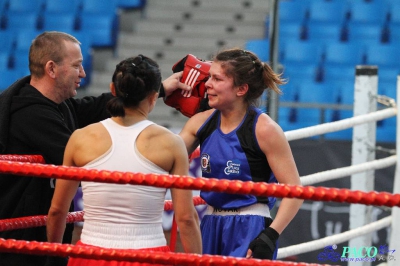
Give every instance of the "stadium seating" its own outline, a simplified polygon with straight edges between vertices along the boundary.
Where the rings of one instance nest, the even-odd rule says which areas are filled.
[[[43,11],[45,2],[43,1],[45,0],[9,0],[8,3],[8,11],[15,13],[35,13],[37,14]]]
[[[82,7],[82,0],[71,0],[67,1],[63,0],[44,0],[45,2],[45,10],[46,12],[55,13],[64,13],[73,14],[77,14],[79,13]]]
[[[399,43],[400,41],[400,23],[398,24],[390,24],[388,27],[388,42],[391,43]]]
[[[353,116],[352,106],[354,99],[355,71],[357,65],[378,65],[379,88],[377,93],[395,97],[395,83],[400,72],[400,53],[395,53],[393,46],[398,45],[400,41],[400,1],[396,0],[291,0],[280,1],[279,36],[280,62],[283,66],[283,76],[288,79],[288,84],[282,87],[289,93],[281,97],[280,101],[306,103],[314,99],[318,104],[330,100],[329,103],[343,104],[345,109],[325,109],[324,120],[330,122]],[[285,131],[307,126],[296,120],[300,117],[302,121],[309,119],[317,123],[317,111],[313,114],[306,112],[303,108],[279,107],[279,123]],[[391,140],[382,136],[395,133],[393,121],[379,123],[377,136],[378,141]],[[348,140],[352,138],[352,128],[324,135],[328,139]],[[316,68],[320,79],[317,83],[312,79],[314,71],[312,65]],[[319,95],[311,96],[313,91],[324,91],[329,96]],[[313,84],[313,85],[301,86],[301,84]]]
[[[117,5],[119,8],[126,9],[141,9],[145,6],[146,0],[117,0]]]
[[[246,50],[254,52],[259,58],[260,60],[264,62],[268,62],[269,60],[269,56],[270,44],[269,39],[250,39],[252,40],[247,40],[245,44],[245,48]]]
[[[303,23],[307,19],[308,15],[309,6],[307,5],[308,1],[301,1],[290,0],[286,1],[279,1],[279,19],[281,24],[283,24],[287,22],[294,22]]]
[[[319,22],[313,21],[315,22],[311,22],[307,23],[306,30],[305,29],[306,35],[306,39],[314,41],[318,41],[322,43],[323,45],[327,43],[330,43],[339,41],[343,39],[343,26],[340,24],[324,24]]]
[[[20,71],[22,73],[29,73],[29,50],[18,50],[13,53],[12,65],[13,63],[13,69]]]
[[[16,33],[15,46],[15,50],[18,51],[22,50],[25,51],[29,51],[29,50],[31,43],[35,38],[35,37],[41,33],[42,33],[42,31],[34,30],[21,30]]]
[[[118,31],[117,32],[119,21],[118,23],[118,18],[115,13],[103,14],[88,13],[81,16],[81,26],[79,30],[87,34],[91,35],[93,47],[108,47],[115,48],[117,43],[117,39]]]
[[[351,65],[353,66],[365,63],[365,54],[366,52],[363,46],[361,46],[355,42],[348,43],[344,42],[332,42],[327,44],[325,48],[324,65]]]
[[[95,13],[96,14],[112,14],[116,13],[117,5],[117,1],[111,0],[104,0],[100,1],[96,0],[81,0],[82,2],[82,11],[81,11],[83,16],[87,14],[91,14]]]
[[[400,15],[398,11],[400,8],[400,2],[396,0],[395,0],[390,4],[389,5],[389,25],[395,25],[400,26]]]
[[[341,26],[345,23],[348,18],[348,11],[349,13],[348,6],[345,0],[329,0],[331,1],[323,0],[314,0],[310,1],[309,12],[309,22],[316,22],[324,25],[328,24]]]
[[[347,36],[345,33],[345,39],[350,42],[359,42],[366,45],[379,43],[383,42],[384,32],[384,28],[382,25],[378,24],[366,24],[354,23],[350,23],[347,27]]]
[[[41,32],[55,30],[69,33],[76,37],[81,43],[81,48],[84,59],[83,65],[87,76],[82,82],[82,86],[89,84],[91,79],[92,65],[92,49],[98,47],[115,49],[119,27],[118,14],[118,9],[140,9],[144,8],[146,4],[146,0],[106,0],[102,1],[94,0],[72,0],[68,1],[62,0],[0,0],[0,13],[1,17],[0,32],[0,52],[5,51],[9,53],[9,70],[16,70],[16,68],[21,68],[19,73],[27,74],[27,69],[28,51],[32,40]]]
[[[309,81],[305,81],[301,83],[299,83],[298,88],[299,102],[308,103],[314,103],[318,104],[327,103],[336,103],[335,100],[336,102],[335,96],[334,98],[335,93],[332,87],[322,83],[311,82]]]
[[[70,12],[72,13],[67,12],[65,13],[61,13],[49,11],[45,11],[43,14],[43,23],[42,30],[47,31],[57,31],[70,32],[76,30],[77,27],[76,22],[76,17],[75,13]]]
[[[341,104],[345,106],[348,106],[352,109],[342,109],[338,110],[332,109],[327,109],[325,113],[325,122],[333,122],[344,119],[353,117],[353,113],[352,106],[354,103],[354,88],[355,84],[353,79],[353,81],[347,80],[349,81],[344,81],[333,83],[331,84],[334,88],[335,92],[335,96],[334,96],[336,104]],[[336,140],[352,140],[352,135],[353,129],[352,128],[330,133],[325,134],[324,137],[329,140],[333,139]],[[354,73],[353,78],[354,80]]]
[[[5,23],[4,27],[5,29],[14,31],[27,30],[34,31],[38,29],[39,23],[40,22],[39,18],[40,18],[38,13],[33,12],[31,13],[25,12],[7,11],[4,17],[4,23]]]
[[[399,66],[400,59],[399,46],[398,44],[376,44],[374,45],[370,45],[366,48],[367,50],[366,63],[371,65],[386,66]]]
[[[279,27],[279,41],[283,43],[288,43],[292,41],[298,41],[306,38],[306,34],[305,27],[304,25],[297,22],[285,22],[287,23],[280,24]]]
[[[0,84],[0,92],[4,90],[18,79],[23,77],[23,73],[19,70],[11,69],[7,69],[3,70],[0,70],[0,77],[1,75]]]
[[[322,82],[327,83],[331,82],[335,83],[342,82],[354,82],[355,78],[355,70],[356,66],[348,64],[348,65],[333,64],[331,65],[325,65],[323,68],[323,75]]]
[[[0,51],[0,70],[5,70],[9,68],[9,65],[10,55],[8,51],[7,52],[5,51]]]
[[[15,32],[10,30],[0,30],[0,51],[5,52],[10,52],[14,49],[15,43]]]
[[[322,62],[323,51],[323,47],[320,46],[318,42],[306,41],[293,41],[284,44],[282,48],[282,63],[285,65],[290,64],[294,64],[313,63],[317,64]]]
[[[287,63],[289,64],[284,65],[283,72],[283,77],[286,78],[291,82],[291,80],[300,80],[308,82],[317,82],[321,81],[322,75],[321,71],[320,64],[312,63],[303,63],[301,67],[300,66],[299,68],[297,64],[293,64]]]
[[[389,16],[389,6],[383,1],[356,1],[352,0],[348,1],[349,7],[349,23],[356,23],[365,25],[368,24],[376,24],[383,25],[388,20]]]

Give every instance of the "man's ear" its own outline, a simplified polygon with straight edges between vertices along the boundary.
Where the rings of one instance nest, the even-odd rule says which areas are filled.
[[[51,78],[55,78],[56,74],[56,70],[57,64],[56,66],[55,62],[50,60],[51,61],[48,61],[45,65],[45,73],[51,77]]]
[[[112,95],[115,96],[116,96],[116,91],[115,86],[113,82],[111,82],[110,85],[110,90]]]
[[[249,87],[248,88],[248,84],[243,84],[239,86],[238,85],[237,96],[239,96],[240,97],[245,95],[248,91]]]

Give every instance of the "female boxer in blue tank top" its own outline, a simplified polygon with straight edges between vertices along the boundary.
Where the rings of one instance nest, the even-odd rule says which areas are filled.
[[[290,147],[281,127],[266,114],[256,107],[256,102],[267,87],[280,94],[279,86],[285,82],[267,64],[260,61],[254,53],[238,49],[228,49],[218,53],[213,60],[206,85],[210,109],[195,115],[189,119],[180,134],[184,140],[190,154],[200,145],[201,168],[203,177],[256,182],[278,182],[282,184],[300,185],[300,179]],[[303,201],[298,199],[284,198],[274,218],[269,214],[275,202],[273,198],[215,192],[201,192],[201,196],[208,205],[206,213],[201,222],[201,226],[204,254],[266,259],[276,259],[278,237],[294,217]]]

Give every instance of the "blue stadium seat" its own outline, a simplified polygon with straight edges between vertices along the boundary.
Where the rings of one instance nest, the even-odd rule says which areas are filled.
[[[365,64],[365,54],[366,52],[363,46],[358,44],[355,42],[348,43],[346,42],[333,42],[327,44],[325,48],[324,65],[354,65]]]
[[[395,44],[393,43],[399,43],[400,41],[400,23],[396,24],[390,24],[388,27],[388,35],[389,43]]]
[[[320,43],[311,41],[293,41],[284,44],[282,52],[282,60],[281,60],[284,65],[293,64],[313,63],[317,64],[322,62],[323,51],[323,47]]]
[[[117,7],[124,9],[140,9],[144,8],[145,4],[146,4],[146,0],[117,0]]]
[[[348,64],[344,65],[340,64],[329,64],[323,66],[323,75],[322,82],[326,83],[327,82],[339,83],[342,82],[353,82],[354,84],[355,78],[355,70],[356,66],[354,65]]]
[[[10,0],[8,4],[8,11],[22,13],[40,13],[44,8],[44,0]]]
[[[38,29],[39,27],[40,20],[40,15],[36,13],[21,12],[7,11],[5,15],[5,28],[8,30],[16,31],[25,30],[29,30],[33,31]]]
[[[383,1],[356,1],[352,0],[348,1],[349,5],[349,12],[350,18],[349,23],[376,24],[383,25],[388,19],[389,10],[389,6]]]
[[[15,33],[14,31],[6,30],[0,30],[0,51],[8,52],[12,52],[15,46]]]
[[[309,22],[317,22],[321,24],[330,24],[343,25],[346,21],[348,17],[348,11],[349,13],[347,2],[346,0],[329,0],[331,1],[323,0],[314,0],[310,2],[309,15]]]
[[[81,11],[82,5],[82,0],[71,0],[67,1],[63,0],[44,0],[45,2],[45,10],[46,12],[57,13],[71,13],[76,14]]]
[[[82,0],[82,15],[94,13],[97,14],[113,14],[116,12],[117,6],[117,1],[113,0],[104,0],[100,1],[96,0]]]
[[[290,83],[291,80],[298,81],[308,81],[317,82],[321,80],[321,71],[320,66],[319,64],[311,63],[302,63],[301,67],[300,68],[298,64],[291,64],[289,63],[284,65],[283,72],[283,77],[288,79]]]
[[[279,42],[282,43],[289,43],[292,41],[298,41],[302,39],[305,39],[306,36],[305,27],[303,24],[296,22],[286,22],[279,25]]]
[[[359,42],[360,44],[364,44],[363,43],[367,45],[372,44],[383,42],[384,32],[384,27],[380,24],[365,24],[353,23],[349,23],[347,27],[347,41],[350,42]]]
[[[295,121],[297,118],[297,113],[295,108],[285,107],[280,106],[278,110],[278,123],[282,129],[282,130],[286,132],[291,130],[298,129],[296,126]]]
[[[13,69],[20,71],[22,73],[29,73],[29,50],[17,50],[16,52],[15,50],[12,56],[13,65]]]
[[[397,78],[396,80],[382,80],[384,81],[379,80],[378,85],[378,92],[379,94],[387,96],[391,98],[396,99],[397,82]]]
[[[289,81],[286,85],[282,86],[282,89],[286,102],[290,102],[310,104],[319,104],[330,103],[334,97],[332,96],[334,91],[326,85],[314,82],[300,81],[294,82],[289,80]],[[293,107],[283,107],[281,106],[278,111],[278,122],[284,131],[293,130],[316,125],[325,122],[322,109],[315,107],[308,108],[304,107],[295,108]],[[313,138],[319,138],[319,136],[314,136]]]
[[[0,78],[1,76],[0,83],[0,92],[6,89],[17,80],[23,77],[23,73],[22,75],[21,71],[12,69],[7,69],[5,70],[0,70]]]
[[[279,18],[280,24],[282,24],[286,22],[293,22],[304,23],[308,16],[308,10],[309,8],[308,1],[302,1],[289,0],[285,1],[279,1]]]
[[[397,76],[400,75],[400,64],[397,66],[379,66],[378,69],[378,77],[379,83],[382,82],[394,82],[394,84],[397,80]]]
[[[81,16],[81,24],[80,31],[91,35],[93,47],[110,47],[115,48],[117,42],[119,22],[118,23],[118,18],[115,13],[107,14],[89,14],[89,13]]]
[[[284,131],[288,131],[297,129],[309,126],[318,124],[320,120],[318,114],[316,114],[316,109],[312,110],[313,109],[304,109],[299,112],[300,108],[288,107],[284,107],[280,106],[278,110],[278,122],[281,127]],[[283,102],[290,102],[299,103],[299,84],[303,81],[297,81],[289,80],[287,84],[280,87],[283,93],[280,100]],[[307,111],[311,111],[312,114],[308,114],[312,118],[302,116],[303,112]]]
[[[269,39],[250,39],[246,41],[245,46],[245,50],[251,51],[255,53],[259,58],[260,60],[264,62],[268,62],[269,60],[269,54],[270,46]]]
[[[283,131],[287,131],[299,129],[312,126],[319,125],[321,122],[321,110],[317,108],[300,108],[280,107],[278,113],[278,122],[281,127]],[[316,135],[313,139],[318,137]]]
[[[398,11],[400,8],[400,2],[397,0],[393,0],[392,3],[389,4],[390,8],[389,9],[389,24],[391,25],[395,25],[400,26],[400,15]]]
[[[283,102],[293,102],[298,101],[298,91],[297,84],[298,83],[294,82],[286,80],[288,81],[284,84],[280,86],[282,93],[279,97],[280,101]],[[296,98],[297,96],[297,100]]]
[[[4,70],[9,69],[9,63],[10,57],[10,53],[5,51],[0,51],[0,70]]]
[[[72,13],[66,12],[62,13],[49,11],[45,11],[43,14],[43,31],[57,31],[70,32],[76,30],[77,25],[76,24],[76,17],[75,13],[70,12]]]
[[[304,103],[335,103],[335,92],[332,87],[328,84],[325,84],[313,82],[308,82],[304,81],[300,83],[299,82],[298,91],[298,101]]]
[[[399,45],[397,44],[378,44],[374,45],[367,46],[367,50],[366,63],[372,65],[370,64],[381,66],[400,66],[400,60]]]
[[[21,30],[16,33],[15,48],[16,51],[29,51],[32,42],[41,32],[42,34],[42,31],[32,30]]]
[[[307,23],[306,30],[306,39],[314,41],[318,40],[323,43],[328,43],[335,42],[339,41],[343,39],[343,28],[341,24],[337,23],[322,23],[313,21],[312,23],[311,21]]]
[[[3,14],[8,8],[8,1],[10,0],[0,0],[0,15],[4,15]]]
[[[334,98],[335,98],[337,104],[343,104],[347,106],[350,106],[351,110],[345,109],[341,110],[327,109],[325,115],[325,122],[333,122],[353,117],[353,110],[351,106],[354,104],[354,88],[355,84],[354,81],[343,81],[345,82],[330,83],[334,86],[335,94]],[[324,135],[326,139],[331,140],[351,140],[352,138],[353,129],[349,128],[344,130],[328,133]]]

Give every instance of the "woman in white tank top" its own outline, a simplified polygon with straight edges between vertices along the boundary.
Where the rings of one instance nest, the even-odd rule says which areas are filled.
[[[115,97],[106,105],[112,117],[103,121],[75,131],[72,135],[66,147],[63,165],[102,170],[181,175],[188,175],[189,164],[187,151],[182,139],[168,130],[148,120],[148,115],[155,106],[161,82],[161,75],[157,64],[148,57],[141,55],[121,61],[117,66],[110,85],[111,91]],[[82,182],[84,209],[84,223],[81,239],[76,245],[88,245],[106,248],[155,250],[162,251],[169,251],[163,231],[161,218],[164,207],[166,189],[148,186],[115,184],[92,182]],[[185,252],[201,254],[202,250],[198,216],[193,204],[191,190],[171,189],[172,198],[176,220]],[[48,241],[61,243],[67,212],[79,185],[78,181],[58,179],[56,185],[55,191],[47,222]],[[136,265],[133,263],[70,258],[68,265]]]

